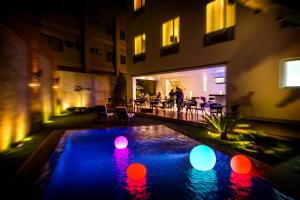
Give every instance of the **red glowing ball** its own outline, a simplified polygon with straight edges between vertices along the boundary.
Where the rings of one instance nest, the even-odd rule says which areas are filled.
[[[131,179],[135,180],[139,180],[144,178],[146,175],[147,171],[145,166],[141,164],[137,163],[132,163],[134,164],[129,165],[126,172],[128,177]]]
[[[249,159],[245,156],[241,155],[235,155],[231,160],[230,165],[232,169],[235,173],[242,174],[248,174],[250,172],[252,167],[251,168],[251,163]]]

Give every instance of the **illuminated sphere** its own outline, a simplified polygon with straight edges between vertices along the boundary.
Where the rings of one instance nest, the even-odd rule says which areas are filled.
[[[242,174],[246,174],[250,172],[251,170],[251,163],[249,159],[245,156],[241,155],[235,155],[231,160],[230,165],[232,169],[235,173]]]
[[[191,150],[190,157],[189,155],[191,165],[196,169],[202,171],[206,171],[210,170],[215,166],[216,160],[216,156],[213,150],[209,147],[205,145],[198,145]]]
[[[123,149],[127,148],[128,142],[127,138],[123,136],[119,136],[115,139],[114,143],[116,148],[119,149]]]
[[[137,163],[132,163],[134,164],[129,165],[126,171],[127,175],[130,179],[137,180],[143,179],[146,175],[147,171],[145,166],[141,164]]]

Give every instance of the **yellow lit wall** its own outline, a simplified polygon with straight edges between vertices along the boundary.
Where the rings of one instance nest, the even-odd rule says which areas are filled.
[[[146,52],[146,35],[144,32],[144,34],[137,36],[134,38],[134,54],[136,55],[141,54]]]
[[[111,95],[111,84],[110,77],[106,75],[98,75],[83,73],[71,72],[61,71],[57,71],[60,78],[59,87],[56,89],[57,95],[63,111],[71,107],[78,107],[82,106],[84,107],[89,107],[101,104],[107,104],[107,100]],[[80,85],[91,89],[88,91],[84,90],[79,93],[74,90],[75,85]],[[82,105],[81,105],[81,101],[80,94],[82,98]]]
[[[53,98],[52,77],[53,77],[52,73],[51,64],[44,56],[40,56],[40,66],[43,72],[42,74],[41,81],[41,96],[42,106],[43,122],[47,122],[54,113],[53,108]]]
[[[3,151],[9,148],[12,143],[21,141],[29,131],[30,123],[28,96],[29,91],[28,82],[29,78],[28,61],[28,52],[27,47],[23,40],[22,40],[11,31],[0,25],[0,37],[2,47],[0,49],[0,58],[1,62],[0,69],[0,86],[1,90],[0,95],[0,151]],[[12,48],[14,52],[12,55]]]
[[[168,21],[164,23],[163,22],[162,29],[162,46],[168,46],[177,43],[179,43],[180,37],[179,39],[180,27],[180,19],[179,17],[175,17],[177,18]]]
[[[136,11],[145,6],[145,0],[134,0],[134,11]]]
[[[215,31],[230,27],[235,25],[235,4],[232,4],[228,3],[228,0],[216,0],[211,2],[206,5],[206,33],[214,32]]]

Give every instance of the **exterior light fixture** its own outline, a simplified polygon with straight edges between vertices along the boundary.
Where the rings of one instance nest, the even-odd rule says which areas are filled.
[[[232,159],[231,158],[230,165],[232,169],[235,173],[242,174],[248,174],[251,170],[252,166],[251,168],[251,163],[249,159],[246,156],[242,155],[235,155]]]
[[[33,79],[35,80],[30,80],[28,84],[29,87],[40,87],[41,83],[40,85],[40,81]]]
[[[138,163],[134,163],[130,165],[129,165],[126,171],[127,176],[131,179],[135,180],[139,180],[144,178],[145,177],[147,172],[146,167],[142,164]]]
[[[213,169],[216,163],[216,156],[213,150],[209,147],[205,145],[198,145],[191,150],[190,157],[189,155],[191,165],[196,169],[202,171],[207,171]]]
[[[116,148],[119,149],[123,149],[127,148],[128,142],[127,138],[123,136],[119,136],[115,139],[114,143]]]
[[[59,77],[55,78],[53,78],[53,83],[52,88],[54,89],[58,89],[59,87]]]

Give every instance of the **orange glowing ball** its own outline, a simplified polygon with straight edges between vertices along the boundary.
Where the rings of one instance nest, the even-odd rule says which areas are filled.
[[[231,160],[230,165],[232,169],[235,173],[242,174],[248,174],[250,172],[252,167],[251,168],[251,163],[249,159],[245,156],[241,155],[235,155]]]
[[[126,172],[128,177],[131,179],[135,180],[139,180],[144,178],[146,175],[147,171],[145,166],[141,164],[137,163],[132,163],[134,164],[129,165]]]

